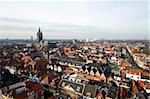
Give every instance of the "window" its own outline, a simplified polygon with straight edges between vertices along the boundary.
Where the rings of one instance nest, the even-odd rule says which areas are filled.
[[[100,95],[98,98],[98,99],[102,99]]]
[[[101,80],[102,83],[104,83],[104,80]]]
[[[80,91],[80,87],[78,85],[77,87],[77,91],[79,92]]]
[[[62,84],[62,87],[66,86],[65,85],[64,81]]]

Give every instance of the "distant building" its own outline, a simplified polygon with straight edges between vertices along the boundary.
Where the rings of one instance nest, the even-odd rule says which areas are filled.
[[[57,48],[57,44],[54,42],[48,42],[47,46],[48,44],[48,49]]]
[[[74,44],[76,44],[77,40],[75,39],[73,39],[72,42]]]
[[[40,29],[39,27],[39,31],[37,33],[37,38],[38,42],[41,42],[43,39],[43,34]]]
[[[33,36],[31,36],[31,41],[33,41]]]

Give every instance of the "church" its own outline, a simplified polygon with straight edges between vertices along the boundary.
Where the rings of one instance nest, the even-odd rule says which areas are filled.
[[[39,31],[37,33],[37,40],[39,43],[43,41],[43,34],[40,29],[39,27]]]
[[[44,48],[48,49],[53,48],[57,48],[56,42],[48,42],[48,41],[43,39],[43,33],[42,33],[40,28],[39,28],[37,33],[37,37],[35,41],[34,40],[33,45],[37,47],[38,48],[43,49]]]

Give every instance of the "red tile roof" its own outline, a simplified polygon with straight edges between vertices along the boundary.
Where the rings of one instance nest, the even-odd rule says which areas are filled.
[[[47,76],[42,78],[42,80],[43,80],[49,83],[55,78],[55,76],[51,76],[49,75]]]
[[[68,47],[64,47],[65,52],[66,51],[70,51],[72,49]]]
[[[28,56],[24,56],[23,55],[22,60],[29,59],[32,57]]]
[[[52,96],[47,99],[57,99],[57,97],[56,96]]]
[[[140,75],[142,71],[137,69],[130,69],[128,72],[128,73],[136,75]]]
[[[143,81],[139,80],[139,82],[138,80],[139,86],[141,86],[143,89],[145,85]]]
[[[121,64],[122,67],[126,67],[130,65],[130,63],[128,62],[123,60]]]
[[[17,94],[16,91],[18,89],[22,87],[24,86],[22,86],[18,87],[14,89],[13,88],[13,93],[12,94],[15,99],[23,99],[28,97],[28,93],[34,91],[34,93],[37,93],[43,90],[42,86],[37,82],[26,81],[25,84],[27,85],[23,87],[26,87],[26,90],[22,91],[22,92]]]
[[[134,93],[138,93],[139,92],[135,82],[136,81],[132,80],[132,89]]]
[[[69,56],[74,56],[75,54],[76,53],[69,51],[71,52],[66,52],[66,55]]]
[[[39,84],[41,83],[28,81],[24,83],[27,85],[25,86],[32,89],[30,90],[39,91],[43,90],[42,86]]]
[[[150,78],[150,73],[147,73],[143,72],[143,74],[142,72],[143,76],[149,76]]]

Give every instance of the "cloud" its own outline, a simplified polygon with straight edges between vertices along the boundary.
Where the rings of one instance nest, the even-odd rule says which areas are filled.
[[[38,30],[39,26],[41,28],[45,35],[48,35],[45,37],[52,37],[52,36],[56,37],[56,38],[61,36],[66,37],[80,37],[84,36],[88,33],[91,33],[97,30],[97,28],[90,26],[75,25],[71,24],[54,23],[43,22],[36,20],[21,19],[10,17],[0,17],[0,27],[1,33],[0,31],[1,35],[3,31],[3,35],[0,37],[4,37],[10,34],[11,33],[17,32],[14,34],[18,33],[19,36],[21,32],[21,36],[24,35],[24,37],[27,37],[26,33],[29,32],[34,35],[35,35],[37,30]],[[8,34],[5,34],[6,33]]]
[[[87,38],[93,38],[116,39],[127,39],[131,38],[136,39],[147,39],[148,37],[148,17],[149,13],[147,10],[147,2],[145,1],[121,1],[117,0],[119,1],[102,2],[98,1],[76,2],[77,1],[71,2],[67,1],[63,2],[31,2],[27,1],[19,2],[18,1],[10,3],[11,2],[1,2],[0,7],[0,38],[6,38],[8,37],[13,38],[18,37],[24,38],[28,38],[27,31],[31,35],[35,35],[36,37],[36,32],[39,27],[40,26],[46,38],[58,38],[56,37],[62,38],[60,37],[67,38],[80,38],[78,39]],[[10,35],[12,33],[15,35]]]

